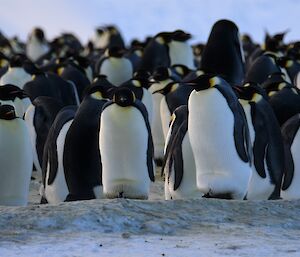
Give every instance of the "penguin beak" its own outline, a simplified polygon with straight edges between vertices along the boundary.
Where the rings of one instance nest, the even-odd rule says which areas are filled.
[[[15,110],[13,106],[9,105],[1,105],[0,108],[0,119],[9,120],[15,119],[16,117]]]

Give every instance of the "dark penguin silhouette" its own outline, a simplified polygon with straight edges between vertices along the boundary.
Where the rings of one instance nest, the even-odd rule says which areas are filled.
[[[63,163],[66,181],[69,191],[66,201],[85,200],[103,197],[102,196],[102,168],[99,147],[99,121],[103,105],[108,101],[105,100],[107,97],[104,86],[102,89],[93,87],[83,100],[78,109],[71,125],[67,133],[65,140],[63,158]]]
[[[202,54],[201,63],[200,67],[204,72],[209,73],[221,75],[228,82],[233,85],[240,85],[244,79],[245,70],[244,69],[244,58],[242,55],[242,47],[240,44],[238,27],[232,22],[228,20],[218,20],[212,28],[209,38]]]

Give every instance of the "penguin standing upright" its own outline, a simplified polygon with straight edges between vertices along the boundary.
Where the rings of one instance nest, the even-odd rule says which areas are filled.
[[[33,161],[31,145],[27,128],[24,120],[16,116],[15,110],[13,106],[0,104],[0,148],[1,152],[0,159],[0,173],[1,177],[0,184],[0,205],[18,205],[23,206],[27,205],[29,193],[29,187]]]
[[[238,27],[232,22],[228,20],[218,20],[213,26],[209,38],[202,54],[200,68],[206,73],[222,75],[222,77],[226,79],[226,81],[233,85],[239,85],[243,82],[245,73],[244,66],[244,57],[240,41]]]
[[[99,144],[102,166],[103,194],[109,198],[114,198],[118,197],[123,198],[147,199],[149,194],[150,181],[154,181],[153,158],[153,146],[150,126],[147,115],[147,111],[142,103],[136,99],[134,94],[129,88],[119,88],[114,92],[113,99],[104,105],[101,114]]]
[[[252,172],[251,167],[251,148],[248,128],[245,114],[231,86],[224,80],[217,76],[208,75],[204,74],[192,82],[195,89],[190,95],[188,104],[189,114],[188,122],[189,134],[191,144],[195,158],[197,177],[197,185],[200,191],[204,193],[204,197],[208,197],[234,199],[243,199],[246,195]]]
[[[63,157],[64,147],[66,135],[71,125],[75,115],[77,107],[75,106],[67,106],[60,110],[55,119],[49,131],[46,142],[44,148],[43,156],[42,173],[43,187],[41,191],[42,197],[41,203],[51,203],[56,204],[65,201],[69,194],[69,190],[67,186],[64,170]]]
[[[284,151],[280,128],[277,120],[272,108],[268,102],[264,93],[259,93],[263,90],[256,84],[251,83],[247,83],[242,87],[237,87],[236,90],[238,94],[239,100],[243,107],[247,118],[253,152],[252,175],[247,193],[247,199],[252,200],[256,200],[279,199],[284,169]]]
[[[69,191],[66,201],[85,200],[103,197],[102,180],[102,175],[101,158],[99,148],[99,121],[103,105],[107,102],[107,93],[105,87],[93,87],[87,94],[80,105],[76,113],[72,123],[66,135],[63,153],[63,164],[66,181]]]
[[[188,112],[187,105],[182,105],[173,112],[172,119],[166,142],[164,163],[162,170],[165,175],[165,200],[176,199],[189,199],[202,197],[202,194],[197,187],[196,178],[196,170],[194,157],[189,138],[188,131]]]
[[[160,67],[154,72],[153,77],[156,82],[150,86],[149,90],[152,94],[153,104],[153,117],[151,127],[153,137],[154,149],[154,154],[156,163],[161,165],[163,158],[164,141],[165,142],[164,136],[161,119],[160,104],[163,97],[164,97],[161,91],[169,83],[174,81],[171,70],[167,68]]]
[[[109,82],[111,82],[113,85],[118,86],[132,78],[133,72],[133,67],[131,62],[125,57],[124,56],[125,52],[123,49],[115,47],[114,47],[107,49],[104,55],[99,61],[97,65],[97,73],[101,75],[106,75]]]
[[[282,198],[287,200],[294,199],[299,199],[300,197],[299,182],[300,184],[300,163],[299,159],[300,147],[300,134],[299,130],[300,124],[300,114],[298,113],[286,121],[283,125],[281,130],[282,132],[283,139],[285,151],[285,172],[282,187],[281,194]]]
[[[35,61],[43,55],[47,53],[49,51],[49,47],[47,41],[46,42],[44,31],[40,28],[35,28],[30,34],[27,41],[26,46],[26,54],[30,60]]]

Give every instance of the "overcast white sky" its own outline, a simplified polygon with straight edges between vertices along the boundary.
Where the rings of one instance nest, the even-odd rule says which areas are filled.
[[[190,32],[194,37],[194,42],[207,40],[211,27],[216,20],[223,18],[232,19],[239,27],[241,33],[246,32],[250,33],[256,41],[262,42],[265,29],[272,33],[281,32],[289,28],[290,31],[286,37],[287,41],[300,39],[300,24],[299,20],[300,8],[300,1],[295,0],[174,0],[0,0],[1,4],[0,13],[0,30],[8,36],[19,35],[22,39],[26,38],[28,33],[33,26],[40,26],[44,28],[49,39],[64,31],[72,31],[85,42],[92,34],[95,27],[102,24],[114,23],[119,27],[127,42],[136,37],[142,40],[145,36],[155,34],[160,31],[167,30],[182,29]]]

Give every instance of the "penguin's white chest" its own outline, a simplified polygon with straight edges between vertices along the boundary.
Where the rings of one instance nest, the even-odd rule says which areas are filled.
[[[191,46],[184,42],[175,41],[171,41],[169,44],[169,56],[170,54],[171,65],[180,64],[187,66],[190,69],[195,69],[193,51]]]
[[[113,104],[105,109],[104,110],[101,116],[101,121],[99,145],[100,149],[102,165],[102,170],[103,188],[104,194],[108,197],[116,197],[121,189],[125,193],[125,197],[134,198],[147,198],[148,196],[150,180],[149,178],[147,164],[148,133],[143,116],[138,109],[131,107],[121,107],[115,104]]]
[[[210,192],[214,194],[230,192],[235,199],[243,199],[246,193],[252,171],[248,163],[243,162],[238,155],[235,145],[234,138],[234,117],[232,112],[228,105],[226,100],[220,92],[214,88],[197,92],[194,90],[191,94],[189,100],[189,119],[188,123],[190,140],[195,159],[197,176],[197,185],[200,191],[204,193]]]
[[[108,81],[112,83],[113,85],[118,86],[132,78],[133,70],[132,65],[130,61],[128,59],[124,58],[117,58],[111,57],[105,60],[104,60],[100,68],[100,74],[103,74],[107,76]]]
[[[33,160],[30,140],[28,131],[24,121],[20,119],[10,121],[1,120],[0,123],[0,167],[1,165],[0,173],[1,177],[0,184],[0,205],[27,205],[28,200],[29,188]]]
[[[23,89],[24,85],[32,79],[31,75],[26,72],[23,68],[17,67],[13,67],[15,68],[9,68],[7,72],[1,77],[0,82],[1,85],[10,84],[17,86],[22,89]]]

